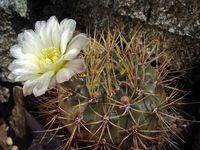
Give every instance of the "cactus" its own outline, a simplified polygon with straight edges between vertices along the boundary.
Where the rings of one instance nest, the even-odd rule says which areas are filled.
[[[64,144],[63,149],[68,149],[72,146],[78,149],[131,149],[135,150],[161,148],[166,144],[170,144],[176,147],[176,145],[169,139],[173,136],[180,138],[179,134],[180,130],[176,127],[177,119],[182,117],[176,110],[177,104],[184,99],[183,93],[185,92],[178,88],[177,80],[181,76],[174,76],[176,70],[170,66],[170,58],[167,53],[159,49],[159,40],[156,38],[150,41],[144,40],[142,44],[138,43],[135,35],[128,41],[118,30],[113,33],[109,31],[98,35],[91,39],[89,46],[82,52],[85,59],[87,70],[84,74],[78,75],[69,81],[63,84],[55,91],[50,91],[49,96],[43,97],[43,102],[40,106],[44,115],[48,115],[50,118],[47,131],[53,131],[57,134],[62,131],[62,133],[67,129],[69,134],[62,134],[65,138],[66,144]]]

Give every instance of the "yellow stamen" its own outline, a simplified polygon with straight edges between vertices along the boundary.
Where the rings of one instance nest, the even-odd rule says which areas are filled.
[[[41,50],[41,53],[39,57],[39,63],[38,63],[40,68],[41,68],[47,65],[54,63],[59,58],[61,54],[60,55],[60,50],[54,47],[48,47],[50,48],[45,48]]]

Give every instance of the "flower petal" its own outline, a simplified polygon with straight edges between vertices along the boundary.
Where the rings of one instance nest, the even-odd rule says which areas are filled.
[[[75,25],[76,27],[76,21],[72,19],[66,19],[68,18],[64,19],[60,22],[60,28],[62,32],[68,29],[69,27],[70,22],[71,23]]]
[[[72,60],[65,65],[64,68],[59,71],[56,75],[56,79],[58,83],[61,83],[69,80],[74,74],[83,72],[86,68],[84,62],[84,60],[82,59],[74,59],[76,60]]]
[[[61,39],[60,35],[61,33],[59,24],[57,18],[54,16],[53,16],[51,17],[46,21],[48,22],[42,21],[37,21],[35,25],[35,32],[40,35],[39,36],[41,40],[45,45],[45,47],[53,47],[60,48],[60,37]]]
[[[19,68],[12,70],[12,72],[14,75],[18,75],[19,76],[25,74],[35,74],[35,72],[31,70],[27,70],[26,68]]]
[[[71,40],[71,42],[69,44],[68,49],[67,47],[68,51],[66,53],[66,59],[73,59],[80,53],[80,51],[84,49],[88,43],[89,42],[89,38],[84,34],[80,34],[76,36]],[[71,53],[78,54],[76,55],[71,55],[72,57],[67,56],[67,53]],[[72,51],[74,52],[71,52]]]
[[[17,40],[19,44],[22,43],[23,39],[24,41],[24,33],[23,32],[19,34],[18,33]]]
[[[59,83],[61,83],[65,81],[67,81],[76,73],[74,71],[67,68],[64,68],[60,70],[56,75],[56,81]]]
[[[67,44],[70,40],[71,39],[74,32],[76,26],[76,22],[74,20],[70,19],[66,20],[62,23],[61,21],[62,26],[61,24],[61,29],[63,29],[63,33],[62,33],[60,46],[61,50],[61,53],[64,54],[66,50]]]
[[[69,68],[71,70],[76,73],[81,73],[86,70],[86,66],[83,59],[75,59],[73,60],[72,60],[65,65],[65,67]]]
[[[52,24],[53,28],[52,26],[52,33],[51,34],[53,46],[59,49],[60,49],[60,38],[61,40],[60,31],[60,27],[57,19],[56,18]]]
[[[49,89],[51,89],[55,87],[57,83],[56,78],[57,77],[53,76],[49,84]]]
[[[44,45],[43,44],[36,33],[32,30],[26,30],[23,35],[24,37],[23,36],[24,40],[19,44],[22,44],[22,51],[25,53],[30,53],[36,55],[37,55],[41,52],[39,51],[44,48]]]
[[[48,40],[45,38],[47,37],[46,32],[46,26],[47,26],[45,21],[37,21],[35,25],[35,30],[36,34],[38,34],[41,41],[44,45],[44,46],[48,46]]]
[[[75,48],[70,50],[64,55],[64,59],[67,60],[71,60],[77,57],[80,52],[80,50]]]
[[[50,17],[47,21],[46,28],[46,35],[48,36],[45,38],[49,40],[47,41],[49,46],[53,46],[57,48],[59,48],[59,42],[60,40],[59,33],[60,35],[59,30],[59,24],[57,18],[54,16]]]
[[[13,45],[15,46],[11,47],[10,52],[10,54],[14,57],[18,59],[24,59],[24,53],[22,51],[21,47],[18,45]]]
[[[53,71],[49,72],[48,72],[42,75],[38,80],[34,88],[33,89],[33,93],[36,97],[41,95],[45,93],[47,90],[49,86],[50,81],[54,73],[53,72]]]
[[[26,68],[28,70],[36,70],[37,69],[37,65],[35,63],[28,60],[24,60],[18,59],[20,60],[15,60],[11,63],[9,64],[8,68],[10,71],[21,68]]]
[[[34,88],[36,84],[38,79],[34,79],[36,80],[27,80],[24,84],[23,88],[23,92],[24,96],[31,95],[33,92],[33,88]]]
[[[20,82],[29,80],[33,80],[35,77],[35,75],[31,73],[32,74],[25,74],[18,76],[14,79],[16,82]]]

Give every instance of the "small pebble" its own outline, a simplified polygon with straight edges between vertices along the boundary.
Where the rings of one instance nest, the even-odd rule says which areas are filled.
[[[15,145],[14,145],[11,150],[18,150],[18,147]]]
[[[9,130],[9,126],[7,126],[6,129],[7,132]]]
[[[8,137],[6,140],[7,145],[11,146],[12,144],[13,146],[13,141],[11,137]]]

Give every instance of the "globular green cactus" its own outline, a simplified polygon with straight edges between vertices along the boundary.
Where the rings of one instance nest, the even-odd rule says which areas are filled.
[[[177,146],[169,139],[173,136],[179,137],[179,131],[176,126],[177,118],[181,118],[180,114],[176,111],[176,106],[183,98],[182,90],[177,88],[177,80],[180,76],[173,76],[175,71],[170,65],[169,55],[163,51],[159,50],[159,40],[156,38],[150,41],[144,39],[143,43],[138,43],[134,35],[128,42],[120,32],[115,31],[113,35],[109,30],[108,32],[92,38],[89,46],[82,52],[85,59],[87,70],[84,74],[79,75],[67,82],[59,86],[57,96],[54,100],[46,100],[40,107],[46,110],[46,114],[53,117],[49,122],[52,128],[47,131],[55,131],[67,129],[70,134],[64,136],[66,141],[63,149],[68,149],[75,143],[74,148],[81,149],[127,149],[140,150],[144,149],[148,150],[162,147],[166,144],[171,144]],[[59,125],[52,127],[52,123]]]

